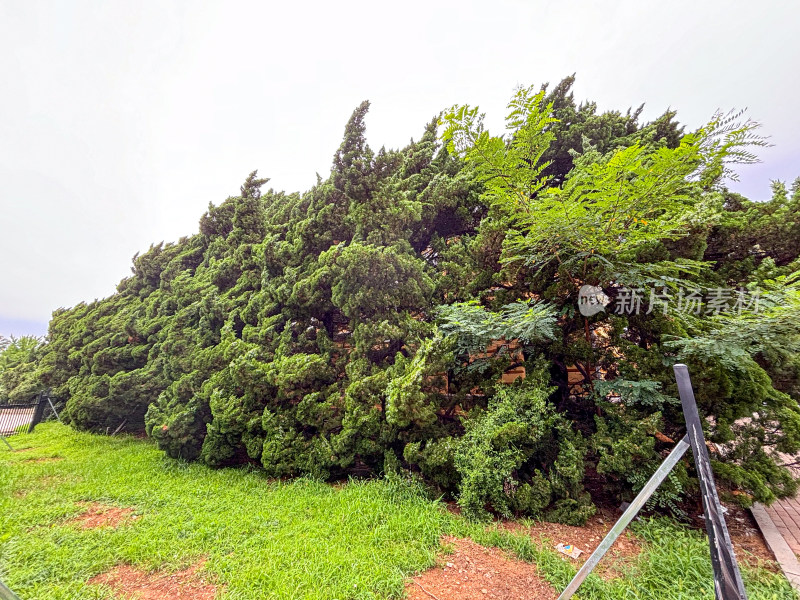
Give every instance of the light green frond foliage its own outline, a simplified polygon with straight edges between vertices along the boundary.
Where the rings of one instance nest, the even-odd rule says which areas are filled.
[[[465,160],[475,168],[475,177],[484,184],[485,196],[493,202],[508,204],[509,210],[527,209],[529,200],[545,187],[549,178],[542,174],[549,164],[541,159],[555,137],[547,128],[558,120],[551,116],[552,104],[544,104],[545,91],[535,92],[533,87],[518,88],[508,105],[509,112],[506,118],[508,136],[494,137],[484,127],[484,114],[467,105],[452,107],[442,118],[443,129],[442,137],[450,151],[463,156]]]
[[[503,306],[500,311],[495,312],[482,308],[476,300],[439,307],[440,328],[445,334],[457,337],[456,348],[459,353],[485,350],[487,344],[492,341],[502,339],[508,340],[517,339],[529,344],[553,339],[556,325],[556,308],[545,303],[537,302],[521,301]]]
[[[756,149],[769,147],[771,145],[766,138],[756,133],[762,124],[750,119],[743,121],[746,110],[732,110],[726,113],[718,111],[701,131],[703,156],[704,160],[700,179],[704,182],[714,182],[724,177],[734,181],[738,180],[738,174],[732,169],[732,165],[754,164],[760,162]]]
[[[715,356],[730,369],[737,369],[752,356],[763,353],[773,359],[791,359],[800,353],[800,279],[800,272],[790,276],[781,276],[776,280],[764,281],[766,293],[745,310],[740,312],[722,314],[711,319],[693,321],[695,325],[689,337],[671,340],[667,345],[676,350],[683,361],[698,356]]]
[[[595,392],[599,398],[605,399],[609,397],[619,399],[624,405],[639,405],[649,408],[661,409],[666,404],[678,404],[678,399],[665,395],[662,391],[662,385],[655,381],[636,381],[618,378],[610,381],[599,381],[595,383]]]
[[[553,104],[544,105],[544,91],[535,94],[532,88],[520,88],[510,102],[507,118],[508,137],[492,137],[483,125],[484,115],[466,105],[452,108],[444,117],[442,138],[474,168],[476,178],[484,184],[484,199],[508,213],[511,229],[504,245],[504,259],[539,266],[555,260],[573,274],[585,270],[588,263],[600,265],[608,281],[630,269],[644,271],[647,267],[635,266],[637,253],[649,245],[686,236],[697,222],[712,223],[721,209],[720,198],[701,194],[725,174],[728,163],[747,163],[757,159],[749,148],[765,144],[754,132],[760,125],[751,121],[740,123],[742,113],[715,116],[703,129],[683,136],[676,148],[655,144],[646,139],[601,154],[584,139],[584,152],[574,153],[574,166],[561,187],[547,187],[548,177],[543,174],[549,164],[541,161],[553,140]],[[673,277],[680,274],[670,263],[655,264],[651,274],[667,269]],[[703,267],[697,262],[688,264],[694,268]]]

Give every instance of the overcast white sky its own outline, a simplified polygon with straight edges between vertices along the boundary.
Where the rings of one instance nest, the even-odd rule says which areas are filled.
[[[274,188],[300,192],[314,184],[316,171],[325,177],[351,111],[365,98],[373,103],[367,122],[370,145],[397,147],[420,135],[426,121],[453,103],[479,104],[494,125],[502,122],[505,104],[516,85],[557,81],[577,72],[576,98],[597,100],[601,109],[624,109],[646,102],[645,118],[653,118],[671,106],[691,129],[703,124],[717,108],[749,108],[775,146],[761,153],[764,163],[741,170],[741,182],[730,186],[756,200],[769,197],[769,179],[792,180],[800,174],[800,43],[798,2],[679,1],[571,2],[507,1],[415,2],[157,2],[0,0],[0,335],[43,334],[52,309],[111,294],[128,271],[132,255],[156,242],[194,233],[205,207],[236,193],[247,174],[256,167]]]

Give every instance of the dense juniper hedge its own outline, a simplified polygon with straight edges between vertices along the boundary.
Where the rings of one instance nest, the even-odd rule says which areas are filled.
[[[219,466],[256,462],[272,477],[308,475],[330,480],[352,475],[409,474],[454,497],[471,516],[524,514],[580,523],[593,513],[594,503],[631,498],[682,432],[683,423],[670,368],[678,360],[689,363],[714,447],[714,467],[727,495],[745,504],[793,493],[796,485],[770,452],[800,450],[798,331],[787,307],[799,306],[795,275],[800,265],[800,185],[775,184],[771,201],[754,203],[724,188],[727,161],[747,160],[746,142],[756,140],[751,123],[737,129],[731,120],[718,119],[705,130],[686,134],[671,111],[650,123],[640,123],[640,111],[599,113],[593,103],[575,103],[569,77],[551,90],[520,90],[510,104],[509,136],[491,138],[470,107],[458,107],[429,123],[405,149],[372,151],[365,141],[366,101],[352,113],[329,176],[301,195],[262,189],[267,182],[252,172],[237,195],[208,208],[196,234],[134,256],[132,272],[110,297],[54,312],[46,342],[31,360],[3,373],[6,400],[48,387],[67,404],[63,417],[76,428],[99,432],[145,430],[169,456]],[[599,285],[614,299],[628,286],[765,289],[764,312],[724,316],[650,312],[646,293],[640,314],[603,313],[585,319],[577,311],[577,289],[584,283]],[[687,466],[680,465],[655,502],[679,511],[681,496],[695,492]],[[504,373],[522,366],[528,377],[501,384]]]

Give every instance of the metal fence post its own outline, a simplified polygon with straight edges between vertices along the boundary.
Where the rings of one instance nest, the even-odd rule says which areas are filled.
[[[706,528],[708,534],[711,558],[714,573],[715,593],[717,600],[746,600],[746,594],[727,528],[724,519],[715,484],[707,448],[687,366],[682,364],[675,364],[674,369],[687,427],[687,431],[700,483]]]
[[[687,427],[687,433],[660,466],[565,589],[557,600],[567,600],[573,596],[587,576],[680,459],[690,446],[692,449],[700,483],[715,584],[715,596],[717,600],[747,600],[746,594],[725,522],[714,482],[713,475],[700,419],[691,384],[687,367],[679,363],[674,369]]]
[[[32,421],[31,422],[28,433],[33,433],[35,426],[39,424],[43,417],[47,399],[42,391],[37,395],[38,401],[35,408]]]
[[[44,392],[48,403],[52,411],[59,423],[63,423],[52,401],[50,394],[51,389],[49,388]]]
[[[678,462],[690,446],[686,435],[678,443],[654,473],[636,497],[597,547],[559,597],[558,600],[567,600],[572,597],[585,579],[631,521],[641,509]]]

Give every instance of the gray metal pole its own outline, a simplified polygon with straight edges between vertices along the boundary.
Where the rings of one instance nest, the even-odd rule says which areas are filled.
[[[675,364],[674,369],[687,427],[687,433],[692,450],[700,484],[706,527],[709,540],[711,559],[714,572],[715,594],[717,600],[746,600],[747,597],[723,515],[716,488],[707,448],[687,366],[682,364]]]
[[[5,436],[4,436],[0,434],[0,438],[2,438],[4,443],[5,443],[8,448],[8,449],[13,451],[13,448],[8,441]]]
[[[0,600],[21,600],[13,592],[0,581]]]
[[[652,495],[682,457],[690,446],[688,435],[681,439],[651,477],[630,505],[608,533],[597,548],[587,560],[557,600],[566,600],[572,597],[588,575]]]
[[[48,393],[47,398],[48,402],[50,406],[58,421],[63,424],[58,413],[55,408],[49,395]]]

